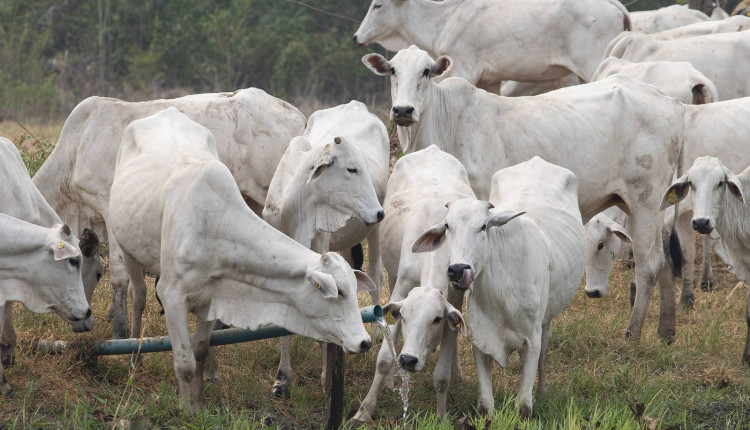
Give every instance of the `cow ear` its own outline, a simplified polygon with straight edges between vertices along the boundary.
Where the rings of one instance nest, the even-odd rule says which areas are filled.
[[[392,75],[393,71],[392,65],[382,55],[374,53],[365,55],[362,59],[362,62],[372,71],[376,74],[381,76],[385,76]]]
[[[47,243],[48,248],[52,251],[54,260],[57,261],[78,256],[80,252],[79,248],[64,239],[70,238],[71,231],[69,226],[57,224],[48,234]]]
[[[606,226],[607,230],[612,234],[616,235],[619,238],[624,242],[628,243],[632,243],[632,239],[629,234],[627,230],[621,225],[615,222],[610,220]]]
[[[97,235],[93,230],[86,228],[82,234],[79,242],[79,246],[84,257],[89,258],[93,257],[96,253],[100,242]]]
[[[449,71],[452,67],[452,61],[451,57],[443,55],[439,57],[431,67],[430,70],[430,77],[438,77],[442,76]]]
[[[376,291],[377,289],[375,284],[367,274],[359,270],[354,270],[355,277],[357,281],[357,292],[368,291]]]
[[[324,298],[334,298],[338,296],[338,288],[333,277],[329,274],[314,270],[309,270],[307,274],[307,279],[311,284],[322,292]]]
[[[726,175],[726,184],[728,189],[733,196],[747,205],[744,199],[743,187],[738,177],[731,172],[727,168],[728,173]]]
[[[402,305],[398,302],[391,302],[383,306],[383,313],[386,318],[389,324],[394,324],[400,320],[401,316],[400,312]],[[389,314],[394,318],[394,320],[390,321]]]
[[[513,211],[509,210],[507,211],[491,212],[486,224],[487,228],[495,227],[499,227],[505,224],[511,220],[521,215],[525,214],[525,212]]]
[[[331,143],[326,144],[320,156],[310,169],[310,172],[306,184],[309,184],[312,180],[317,178],[321,176],[329,166],[331,166],[334,162],[332,154],[335,145],[332,141]]]
[[[421,235],[417,239],[413,245],[412,250],[413,253],[429,252],[434,251],[441,247],[445,240],[445,233],[447,229],[445,222],[433,227]]]
[[[461,335],[467,336],[467,333],[465,321],[460,311],[459,311],[449,303],[447,303],[445,313],[445,317],[448,323],[450,329],[454,331],[458,330]]]
[[[668,188],[663,197],[661,205],[660,210],[663,210],[672,205],[676,204],[687,196],[689,189],[689,183],[687,179],[687,174],[674,181],[672,185]]]

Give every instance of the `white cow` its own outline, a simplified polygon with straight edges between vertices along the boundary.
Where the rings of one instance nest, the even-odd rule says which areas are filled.
[[[504,167],[527,160],[536,155],[573,171],[579,179],[579,204],[585,221],[613,204],[627,209],[636,227],[633,235],[638,291],[635,306],[625,336],[639,338],[655,281],[659,280],[662,306],[658,333],[666,339],[674,335],[674,281],[666,266],[662,248],[662,223],[657,190],[672,182],[683,138],[684,106],[653,87],[619,74],[598,82],[562,89],[541,96],[514,98],[497,96],[476,88],[461,78],[449,78],[437,84],[430,80],[445,73],[453,62],[446,55],[433,61],[425,51],[412,47],[398,52],[390,62],[378,54],[369,54],[362,59],[375,73],[391,77],[392,117],[398,125],[399,139],[406,154],[433,144],[458,158],[466,166],[472,188],[480,199],[486,198],[492,173]]]
[[[712,20],[699,22],[684,26],[651,34],[655,40],[668,40],[712,34],[734,32],[744,31],[750,29],[750,17],[742,15],[737,15],[718,21]]]
[[[633,32],[648,33],[654,33],[679,27],[691,24],[710,20],[711,18],[699,10],[691,9],[682,5],[676,4],[654,10],[630,12],[631,23]]]
[[[750,47],[750,31],[714,34],[670,40],[656,40],[650,35],[634,33],[619,37],[608,46],[605,57],[612,56],[633,62],[654,61],[685,61],[689,62],[715,84],[721,101],[750,96]]]
[[[744,282],[750,282],[750,210],[747,205],[744,191],[750,189],[750,168],[736,175],[716,157],[701,157],[696,159],[692,166],[685,175],[675,180],[664,195],[662,206],[666,207],[683,200],[689,193],[693,208],[692,228],[702,234],[710,234],[715,228],[722,239],[724,248],[728,253],[733,263],[731,272]],[[743,361],[750,366],[750,294],[746,307],[747,335]]]
[[[245,199],[255,212],[260,214],[273,173],[290,140],[304,131],[305,117],[290,104],[273,97],[258,89],[251,88],[230,93],[200,94],[174,99],[130,103],[111,98],[91,97],[80,103],[72,112],[66,121],[56,147],[32,180],[61,218],[77,233],[90,226],[104,242],[108,241],[109,198],[117,153],[125,126],[134,120],[151,115],[172,105],[195,121],[209,128],[217,139],[219,158],[230,169]],[[110,279],[114,291],[112,309],[114,337],[125,337],[127,330],[127,302],[128,278],[125,272],[119,247],[116,242],[110,240]],[[139,333],[131,331],[131,336],[138,337]]]
[[[450,55],[458,61],[451,76],[459,76],[480,87],[493,92],[499,92],[501,80],[541,81],[554,80],[572,72],[583,82],[589,81],[609,41],[621,31],[630,29],[628,11],[616,0],[565,0],[552,2],[544,0],[528,0],[521,2],[498,0],[447,0],[439,2],[428,0],[374,0],[353,39],[361,45],[378,43],[390,51],[398,51],[414,44],[429,52],[431,56]]]
[[[91,329],[82,322],[90,319],[92,314],[84,293],[81,277],[81,252],[70,228],[66,225],[56,224],[50,227],[43,227],[0,213],[0,294],[0,304],[11,302],[21,302],[26,308],[35,313],[55,312],[75,330],[84,331]],[[12,396],[13,392],[6,379],[1,365],[0,367],[0,394]]]
[[[347,250],[367,237],[369,262],[368,273],[375,281],[376,286],[382,285],[383,277],[379,249],[377,224],[384,218],[384,212],[381,204],[385,196],[389,165],[389,141],[386,128],[378,118],[369,112],[364,104],[353,101],[347,104],[315,112],[311,115],[304,136],[293,138],[278,166],[270,185],[263,214],[265,221],[306,247],[320,253]],[[288,398],[292,374],[290,359],[291,337],[282,337],[281,359],[272,392],[274,396]],[[372,302],[378,305],[381,287],[372,292]],[[325,380],[325,365],[322,379]]]
[[[404,345],[400,353],[400,366],[409,371],[422,371],[428,356],[441,344],[440,351],[433,377],[437,398],[437,411],[442,417],[446,412],[447,394],[451,378],[452,364],[457,362],[457,328],[465,335],[465,325],[460,325],[463,293],[449,287],[445,272],[449,260],[445,249],[425,254],[415,254],[410,251],[418,236],[445,217],[446,203],[456,200],[475,197],[468,180],[466,169],[456,158],[433,146],[404,156],[398,160],[388,181],[388,189],[384,205],[386,216],[379,229],[384,264],[388,273],[390,292],[390,301],[383,310],[394,315],[407,315],[406,319],[398,317],[396,324],[389,327],[396,345],[403,329]],[[368,421],[375,412],[378,394],[382,385],[394,367],[394,353],[384,341],[379,352],[373,383],[354,418],[359,421]]]
[[[680,172],[686,172],[697,158],[706,155],[726,160],[726,166],[733,171],[739,171],[750,164],[750,147],[745,143],[750,130],[743,126],[750,115],[750,97],[696,106],[691,105],[685,106],[685,137]],[[693,275],[695,252],[691,220],[694,216],[691,200],[680,203],[676,228],[682,244],[685,263],[683,274],[683,285],[680,302],[683,306],[691,307],[694,301]],[[597,238],[606,245],[600,250],[596,251],[593,246],[594,238],[589,244],[586,272],[587,278],[586,292],[595,297],[605,295],[609,288],[606,282],[612,269],[611,263],[607,266],[592,260],[594,254],[610,254],[618,245],[608,237],[608,232],[600,229],[598,232],[590,231],[590,235]],[[710,289],[713,282],[713,276],[710,264],[711,241],[707,235],[703,235],[703,268],[701,282],[701,288]],[[718,243],[714,246],[719,255],[725,262],[733,264],[731,255],[727,255],[724,244]]]
[[[684,104],[703,104],[718,101],[718,95],[715,84],[688,62],[656,61],[648,61],[635,63],[615,57],[608,57],[599,66],[591,81],[601,80],[616,73],[623,73],[635,79],[655,86],[666,94],[675,98]]]
[[[355,272],[335,253],[317,254],[263,222],[246,204],[228,168],[220,162],[213,135],[208,129],[194,122],[174,108],[169,109],[132,123],[126,128],[118,155],[110,202],[110,229],[122,249],[126,268],[140,294],[145,294],[145,286],[140,275],[144,269],[161,276],[157,291],[164,306],[182,405],[194,411],[201,398],[204,363],[211,331],[216,318],[238,327],[254,329],[267,324],[276,324],[298,334],[341,345],[348,352],[358,353],[368,350],[372,343],[362,323],[357,301],[357,285],[374,289],[372,282],[363,272]],[[187,311],[196,314],[197,324],[191,341],[188,330]]]
[[[449,263],[446,273],[453,287],[463,291],[467,291],[467,318],[473,347],[479,386],[478,412],[490,415],[494,412],[491,359],[505,367],[511,351],[519,351],[522,363],[522,374],[516,404],[522,417],[530,417],[533,405],[532,392],[537,369],[539,374],[538,393],[542,396],[546,391],[545,367],[552,319],[567,307],[575,295],[583,275],[585,234],[578,205],[577,179],[571,171],[551,164],[538,157],[499,171],[492,177],[492,190],[489,202],[473,199],[465,199],[452,202],[443,220],[418,238],[413,247],[414,252],[428,252],[444,246],[449,248]]]
[[[62,224],[61,220],[44,199],[32,182],[20,154],[13,143],[7,139],[0,137],[0,212],[27,222],[46,227],[50,227],[56,224]],[[102,262],[98,250],[99,239],[91,230],[85,229],[78,244],[82,252],[82,257],[80,262],[82,280],[87,301],[91,304],[91,296],[95,287],[101,276],[102,268]],[[0,356],[4,365],[11,365],[14,361],[14,355],[17,339],[13,324],[12,314],[13,302],[7,302],[3,310],[2,333],[0,337]],[[94,320],[92,316],[86,320],[73,323],[70,327],[75,331],[86,331],[92,328]]]

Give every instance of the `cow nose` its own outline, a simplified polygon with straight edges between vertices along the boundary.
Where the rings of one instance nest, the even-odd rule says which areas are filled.
[[[381,209],[377,214],[377,221],[379,222],[383,220],[385,216],[384,210]]]
[[[85,320],[89,319],[92,315],[92,313],[91,308],[88,308],[86,315],[84,318],[84,320]]]
[[[410,355],[400,355],[399,360],[401,367],[407,370],[413,371],[418,363],[419,362],[418,358],[415,357]]]
[[[466,264],[453,264],[449,266],[447,271],[447,275],[450,281],[458,282],[463,278],[464,274],[464,270],[467,269],[471,270],[470,266]]]
[[[371,340],[365,340],[361,342],[360,347],[360,352],[364,352],[368,351],[371,347],[372,343]]]
[[[596,290],[592,290],[594,291],[586,291],[587,296],[590,298],[600,298],[601,296],[601,295],[600,291]]]
[[[409,106],[410,107],[406,107],[394,106],[393,109],[394,117],[407,118],[411,118],[412,114],[413,114],[414,108]]]
[[[706,234],[711,232],[709,227],[710,221],[708,218],[694,218],[692,221],[692,228],[700,233]]]
[[[357,35],[355,35],[357,34],[353,35],[352,40],[355,42],[357,42]]]

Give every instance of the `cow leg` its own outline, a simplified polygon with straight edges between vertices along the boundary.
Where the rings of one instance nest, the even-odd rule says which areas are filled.
[[[215,383],[219,383],[220,381],[218,370],[218,364],[216,356],[216,347],[209,347],[208,354],[206,358],[205,373],[207,373],[209,381]],[[213,327],[213,331],[221,330],[229,327],[221,322],[220,320],[216,320]]]
[[[551,332],[550,323],[547,323],[542,325],[541,342],[541,346],[537,369],[537,376],[538,380],[537,385],[537,396],[544,396],[547,390],[546,377],[546,362],[550,339]]]
[[[676,287],[675,289],[676,280],[672,272],[672,267],[668,264],[664,264],[658,278],[659,284],[660,302],[659,323],[657,331],[660,338],[670,344],[674,342],[676,333]],[[695,238],[692,234],[689,238],[694,242]]]
[[[750,365],[750,290],[748,293],[748,297],[746,305],[746,320],[747,328],[746,343],[743,355],[743,362],[748,365]]]
[[[4,395],[8,397],[13,397],[14,395],[12,388],[9,385],[5,377],[4,370],[2,365],[0,365],[0,394]],[[4,315],[0,315],[0,320],[3,325],[0,329],[4,330],[5,322],[4,324],[6,311],[10,310],[12,308],[10,306],[6,306],[11,302],[6,302],[0,310]]]
[[[113,328],[113,338],[126,338],[128,330],[127,313],[127,301],[129,278],[127,274],[123,258],[123,253],[116,241],[112,232],[110,230],[109,235],[109,244],[110,250],[109,263],[110,281],[113,291],[113,298],[110,310]]]
[[[457,353],[457,340],[458,332],[450,329],[447,324],[444,324],[439,354],[433,375],[433,384],[436,392],[437,402],[437,410],[438,416],[442,417],[446,414],[447,408],[447,395],[450,384],[452,367],[454,366]]]
[[[2,330],[0,334],[0,356],[3,366],[12,366],[15,361],[15,350],[17,342],[17,337],[13,325],[12,314],[13,306],[13,302],[6,302],[4,306],[2,318]]]
[[[379,391],[385,379],[395,367],[395,363],[394,354],[391,350],[388,342],[384,340],[379,351],[377,359],[376,370],[372,384],[366,396],[354,417],[354,421],[362,422],[370,420],[376,409]],[[394,340],[394,344],[398,343],[400,332],[400,322],[386,328],[390,330]]]
[[[199,402],[202,397],[203,389],[203,378],[205,366],[207,360],[210,343],[211,332],[213,331],[214,321],[206,320],[197,317],[196,328],[191,340],[191,345],[193,354],[195,361],[195,374],[191,384],[191,390],[193,395]]]
[[[290,360],[291,348],[291,342],[292,336],[285,336],[281,338],[281,352],[280,361],[277,372],[276,380],[272,386],[271,393],[274,397],[287,399],[290,398],[290,388],[292,377],[292,369]]]
[[[373,305],[380,303],[380,298],[384,277],[380,252],[379,237],[379,226],[376,225],[367,237],[368,257],[368,263],[367,274],[372,279],[376,286],[376,290],[371,292],[370,293]]]
[[[695,244],[695,234],[691,227],[692,211],[687,211],[679,216],[676,227],[683,254],[683,264],[682,271],[683,285],[680,300],[680,304],[683,308],[690,309],[693,307],[695,299],[694,292],[694,285],[695,253],[696,249]]]
[[[130,281],[130,286],[129,291],[132,297],[133,306],[132,310],[131,331],[131,337],[136,338],[142,337],[141,325],[142,321],[142,317],[145,307],[146,301],[147,287],[145,283],[143,268],[127,254],[123,253],[123,262]]]
[[[477,410],[479,414],[491,417],[494,412],[494,398],[492,386],[492,360],[491,356],[480,351],[476,346],[472,345],[472,348],[477,372],[478,386],[478,401]]]
[[[522,366],[522,375],[516,400],[516,407],[521,418],[525,419],[531,417],[533,405],[533,388],[536,375],[541,354],[542,335],[539,331],[530,335],[530,341],[524,344],[520,351]]]
[[[652,214],[636,214],[630,216],[633,227],[633,247],[635,263],[636,295],[635,302],[629,322],[625,332],[625,338],[640,339],[642,329],[658,274],[665,263],[661,234],[662,228],[662,218]],[[674,321],[674,314],[671,319]]]
[[[711,263],[711,259],[712,241],[710,235],[701,235],[703,251],[703,260],[701,282],[701,289],[704,291],[713,291],[713,275]]]
[[[197,412],[199,401],[193,390],[196,366],[196,362],[191,343],[189,334],[187,314],[187,307],[184,297],[175,297],[171,294],[165,294],[167,281],[162,277],[159,286],[159,294],[164,305],[167,329],[172,345],[175,374],[178,382],[181,406],[193,413]]]

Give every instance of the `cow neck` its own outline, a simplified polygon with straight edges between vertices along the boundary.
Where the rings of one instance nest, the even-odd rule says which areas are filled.
[[[450,18],[461,3],[468,0],[446,0],[439,2],[432,0],[411,0],[404,2],[405,13],[403,25],[399,25],[399,33],[408,44],[413,44],[427,51],[431,56],[436,57],[446,54],[438,51],[441,36]]]
[[[296,170],[293,180],[290,185],[284,190],[285,198],[281,205],[281,231],[305,247],[309,249],[313,241],[318,234],[316,226],[316,220],[315,201],[310,194],[306,183],[309,172],[301,164]]]
[[[750,271],[746,270],[747,265],[746,256],[750,250],[748,245],[750,238],[750,209],[726,190],[725,189],[723,198],[724,202],[719,203],[721,212],[716,216],[716,229],[722,239],[721,244],[728,250],[730,255],[733,260],[737,260],[732,266],[732,273],[740,279],[746,282],[750,281]],[[747,181],[741,181],[744,189],[748,190],[750,185]]]
[[[443,151],[455,156],[456,151],[454,127],[450,126],[455,122],[451,119],[451,115],[460,115],[454,108],[459,99],[452,99],[453,90],[447,86],[431,82],[428,87],[422,105],[422,110],[419,121],[408,127],[397,126],[397,131],[404,153],[410,153],[425,149],[433,144]]]

